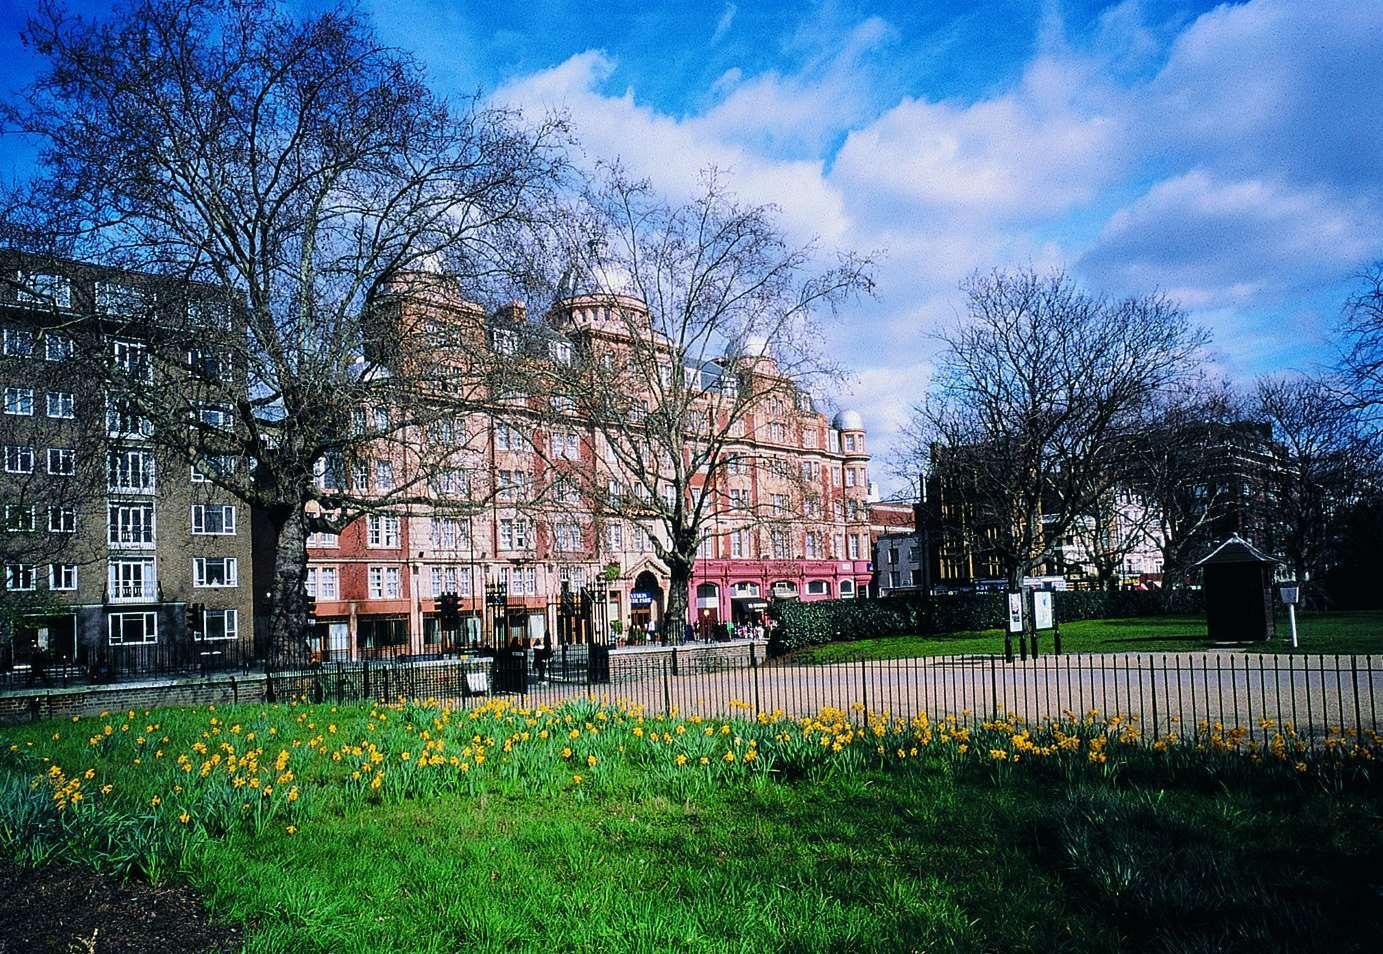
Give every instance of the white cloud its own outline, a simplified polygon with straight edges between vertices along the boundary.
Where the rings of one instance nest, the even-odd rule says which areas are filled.
[[[737,12],[737,5],[733,3],[726,3],[714,29],[710,42],[712,46],[718,43],[730,30]]]
[[[1246,305],[1273,297],[1313,274],[1345,272],[1379,246],[1376,222],[1365,209],[1340,200],[1318,188],[1295,188],[1282,182],[1259,179],[1223,179],[1200,168],[1160,182],[1109,218],[1095,246],[1081,261],[1081,270],[1108,287],[1128,291],[1158,287],[1191,309]]]
[[[1383,100],[1383,66],[1375,47],[1383,28],[1383,4],[1260,0],[1217,8],[1181,27],[1148,24],[1138,0],[1128,0],[1104,12],[1086,33],[1072,40],[1050,4],[1033,54],[1015,81],[967,101],[914,95],[877,102],[898,33],[876,17],[842,31],[823,31],[816,20],[800,24],[786,48],[800,56],[796,69],[751,74],[732,66],[707,89],[704,109],[679,117],[653,109],[631,89],[614,89],[619,65],[601,51],[587,51],[509,85],[498,95],[523,106],[567,108],[591,156],[622,161],[673,195],[686,195],[702,168],[726,169],[742,198],[779,204],[790,236],[868,251],[888,250],[878,273],[879,302],[864,304],[830,328],[828,345],[857,375],[839,402],[858,407],[875,433],[874,451],[885,455],[912,402],[920,395],[935,343],[926,337],[963,308],[956,282],[970,272],[995,267],[1073,265],[1098,288],[1114,291],[1160,289],[1181,299],[1222,335],[1220,357],[1238,373],[1276,366],[1321,337],[1319,308],[1291,304],[1304,288],[1319,291],[1383,249],[1376,223],[1383,209],[1383,127],[1371,121],[1375,103]],[[720,21],[728,31],[735,9],[727,4]]]

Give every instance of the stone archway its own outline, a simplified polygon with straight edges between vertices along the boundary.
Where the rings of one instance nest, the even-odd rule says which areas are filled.
[[[661,630],[665,604],[664,588],[658,577],[650,570],[646,569],[636,575],[630,593],[630,615],[631,637],[641,631],[651,639],[657,637]]]

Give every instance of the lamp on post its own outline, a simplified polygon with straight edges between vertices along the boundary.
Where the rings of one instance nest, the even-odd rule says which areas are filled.
[[[1298,636],[1295,615],[1295,607],[1299,599],[1299,586],[1295,583],[1280,586],[1279,590],[1282,601],[1288,609],[1292,649],[1298,648]]]

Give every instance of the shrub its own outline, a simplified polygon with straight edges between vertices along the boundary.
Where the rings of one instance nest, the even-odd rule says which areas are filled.
[[[794,600],[775,600],[769,612],[778,623],[769,651],[775,655],[830,642],[909,634],[930,635],[1003,628],[1007,618],[1007,596],[1003,593],[974,593],[925,597],[915,595],[805,602]],[[1067,622],[1088,619],[1200,613],[1205,609],[1201,592],[1071,590],[1058,593],[1054,602],[1057,620]]]

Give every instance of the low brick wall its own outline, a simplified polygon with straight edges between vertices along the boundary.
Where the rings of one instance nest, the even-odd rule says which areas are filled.
[[[641,665],[659,665],[659,661],[665,659],[673,671],[709,671],[747,667],[755,663],[763,664],[767,657],[767,642],[763,640],[738,640],[729,642],[695,643],[669,647],[657,646],[626,647],[611,651],[611,664],[613,669],[623,661],[636,661]]]
[[[218,705],[264,701],[265,679],[264,674],[239,674],[190,679],[168,679],[140,682],[0,694],[0,723],[12,723],[47,718],[64,718],[76,715],[94,715],[104,711],[142,710],[156,707]]]

